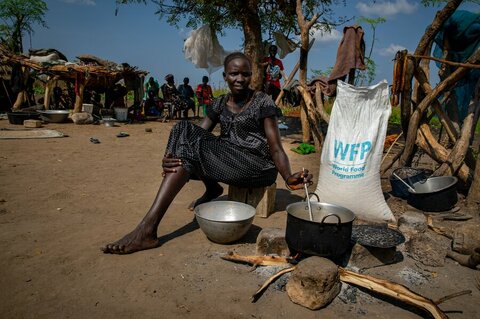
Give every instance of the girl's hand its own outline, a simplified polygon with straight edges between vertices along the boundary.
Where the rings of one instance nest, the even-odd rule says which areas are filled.
[[[308,173],[310,172],[306,169],[302,170],[304,171],[300,171],[293,174],[288,177],[286,181],[286,187],[292,190],[296,190],[302,188],[304,184],[310,185],[314,183],[312,181],[313,175]]]
[[[162,167],[163,169],[162,176],[164,176],[168,173],[176,173],[178,167],[182,166],[182,161],[181,159],[173,158],[173,155],[169,153],[166,153],[162,161]]]

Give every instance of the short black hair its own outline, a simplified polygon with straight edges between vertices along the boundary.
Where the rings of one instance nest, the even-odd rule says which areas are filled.
[[[203,76],[202,78],[202,82],[206,83],[206,82],[210,81],[209,80],[208,76]]]
[[[234,52],[228,55],[227,55],[224,61],[224,69],[226,69],[228,65],[232,60],[240,58],[243,59],[247,60],[249,63],[251,67],[252,65],[252,63],[249,57],[243,53],[241,52]]]

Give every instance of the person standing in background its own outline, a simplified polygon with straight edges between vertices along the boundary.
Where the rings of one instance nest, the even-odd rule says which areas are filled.
[[[281,90],[280,80],[283,76],[284,82],[289,81],[284,71],[284,67],[282,61],[276,57],[278,50],[277,45],[271,45],[269,48],[269,56],[264,59],[263,63],[260,64],[266,68],[265,73],[265,92],[272,97],[273,100],[275,101],[279,94]]]
[[[199,109],[202,108],[203,116],[205,117],[207,113],[207,107],[210,106],[213,100],[213,92],[211,87],[208,83],[210,79],[206,76],[202,76],[202,84],[199,84],[196,89],[196,94],[198,102],[198,107],[196,116],[199,116]]]
[[[185,77],[182,84],[178,86],[178,90],[181,96],[187,105],[187,106],[183,111],[183,118],[188,119],[188,113],[189,109],[191,109],[195,117],[195,103],[193,99],[195,95],[193,89],[189,84],[189,78]]]

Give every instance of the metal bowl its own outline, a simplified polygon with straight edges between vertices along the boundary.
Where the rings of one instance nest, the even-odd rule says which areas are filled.
[[[102,120],[105,126],[108,127],[113,127],[115,126],[115,122],[117,120],[114,118],[102,118]]]
[[[256,212],[256,209],[250,205],[239,202],[231,201],[213,201],[197,206],[194,211],[196,219],[200,227],[210,241],[221,244],[227,244],[237,241],[245,235],[251,226]]]
[[[68,110],[41,110],[43,111],[38,111],[41,115],[42,119],[43,119],[49,122],[55,123],[59,123],[64,122],[67,120],[70,113]]]

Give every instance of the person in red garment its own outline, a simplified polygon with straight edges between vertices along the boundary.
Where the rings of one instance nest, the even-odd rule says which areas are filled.
[[[187,121],[181,121],[172,128],[162,165],[164,177],[152,206],[134,230],[119,240],[105,245],[102,249],[104,253],[125,254],[160,246],[160,242],[157,236],[157,229],[165,213],[177,194],[190,179],[200,179],[205,185],[205,193],[195,201],[194,206],[213,200],[224,192],[219,182],[240,187],[261,187],[271,185],[280,173],[289,189],[301,189],[305,183],[310,183],[313,176],[304,170],[292,174],[288,158],[282,146],[277,120],[278,109],[269,96],[264,93],[248,88],[252,78],[251,60],[241,52],[235,52],[225,57],[224,68],[224,78],[231,92],[216,99],[199,126]],[[211,132],[218,123],[220,127],[220,136],[215,135]]]
[[[281,85],[280,80],[283,76],[284,81],[287,81],[287,77],[284,71],[284,67],[282,61],[276,57],[278,50],[277,45],[271,45],[269,48],[269,56],[264,59],[262,66],[266,67],[265,72],[265,92],[269,95],[273,97],[271,98],[275,101],[279,94],[281,90]]]

